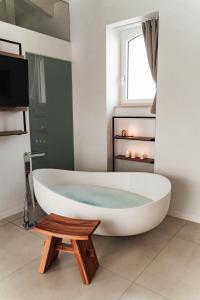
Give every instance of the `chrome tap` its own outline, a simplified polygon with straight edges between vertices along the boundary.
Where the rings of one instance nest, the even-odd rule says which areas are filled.
[[[36,157],[41,157],[45,156],[45,153],[37,153],[25,152],[24,155],[24,157],[27,157],[25,158],[30,159]]]
[[[27,230],[30,227],[34,226],[34,224],[30,224],[29,208],[32,206],[33,210],[36,207],[37,203],[36,199],[34,195],[33,187],[32,168],[32,158],[44,157],[45,155],[45,153],[37,153],[25,152],[24,155],[24,163],[25,183],[25,189],[26,187],[25,193],[24,212],[24,226]]]

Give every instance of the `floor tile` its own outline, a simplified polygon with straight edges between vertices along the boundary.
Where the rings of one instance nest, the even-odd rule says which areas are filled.
[[[8,220],[6,219],[1,219],[0,222],[0,226],[4,225],[8,223]]]
[[[114,272],[132,281],[136,279],[136,278],[169,241],[170,237],[166,234],[164,234],[154,230],[145,234],[136,236],[128,237],[107,237],[95,236],[94,239],[95,246],[99,259],[101,265],[109,270]]]
[[[199,282],[200,274],[200,245],[186,241],[178,238],[174,238],[169,244],[143,273],[138,279],[137,282],[143,286],[173,300],[200,300],[200,286]]]
[[[189,241],[193,242],[198,243],[200,244],[200,225],[199,223],[187,222],[185,226],[181,229],[177,236],[178,237],[186,240]]]
[[[23,219],[21,218],[14,220],[10,223],[12,223],[21,228],[25,228],[23,226]]]
[[[20,228],[10,223],[0,227],[0,239],[1,243],[0,250],[0,279],[4,278],[10,274],[14,271],[23,266],[34,258],[38,257],[41,253],[43,248],[43,241],[40,239]]]
[[[9,222],[12,222],[13,221],[21,218],[23,221],[23,212],[20,212],[18,213],[6,218]]]
[[[56,262],[46,274],[40,274],[37,272],[39,260],[38,259],[27,265],[25,267],[14,273],[6,279],[0,282],[0,299],[13,300],[33,300],[37,299],[48,300],[90,300],[88,299],[97,300],[117,300],[131,284],[128,280],[123,279],[111,272],[100,267],[95,276],[91,284],[87,286],[82,284],[76,263],[74,257],[70,255],[61,254]]]
[[[14,225],[18,227],[19,227],[25,231],[30,234],[33,234],[35,237],[40,239],[41,240],[45,241],[46,238],[45,235],[37,233],[38,232],[34,232],[32,229],[34,228],[31,228],[26,230],[23,226],[21,217],[20,219],[15,220],[11,223]]]
[[[129,287],[122,297],[121,296],[120,300],[168,300],[168,298],[161,296],[145,288],[135,284],[134,284],[130,287]]]
[[[157,227],[155,229],[161,232],[166,233],[172,236],[172,237],[179,232],[182,227],[186,224],[186,221],[182,219],[177,218],[169,216],[167,216],[161,224]]]

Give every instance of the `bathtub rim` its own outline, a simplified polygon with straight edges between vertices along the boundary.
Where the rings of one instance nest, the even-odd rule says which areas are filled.
[[[170,197],[171,193],[171,184],[170,180],[166,177],[162,175],[153,173],[143,172],[118,172],[122,175],[123,174],[133,174],[131,173],[138,174],[136,173],[143,174],[150,174],[158,178],[158,177],[163,179],[164,180],[165,180],[168,185],[168,192],[158,199],[153,199],[149,197],[150,200],[152,200],[151,202],[144,204],[140,206],[126,207],[120,208],[102,207],[80,202],[76,200],[69,198],[55,191],[49,186],[46,184],[42,182],[37,178],[37,174],[39,174],[41,170],[48,171],[52,170],[55,171],[64,171],[70,173],[75,173],[73,172],[82,173],[90,173],[97,174],[108,173],[112,174],[114,172],[105,172],[81,171],[76,171],[59,169],[45,168],[43,169],[37,169],[33,171],[33,181],[35,181],[52,193],[64,199],[66,199],[71,202],[74,203],[74,202],[84,207],[91,207],[94,209],[109,210],[109,211],[113,210],[114,211],[125,210],[123,211],[133,209],[138,211],[145,207],[151,206],[167,197]],[[129,192],[131,192],[125,189],[118,189],[120,190]],[[99,186],[105,187],[107,186],[100,185]],[[139,195],[141,194],[136,193]]]

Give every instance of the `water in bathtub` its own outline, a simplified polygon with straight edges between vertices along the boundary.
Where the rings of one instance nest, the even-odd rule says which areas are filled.
[[[66,197],[79,202],[95,206],[107,208],[123,208],[138,207],[152,202],[152,200],[144,196],[138,194],[123,190],[112,188],[94,185],[80,184],[71,184],[65,185],[54,186],[53,189],[56,193],[58,193]]]

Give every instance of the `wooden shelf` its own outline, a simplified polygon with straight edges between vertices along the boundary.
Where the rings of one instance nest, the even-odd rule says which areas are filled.
[[[0,106],[0,111],[6,111],[10,112],[8,111],[13,112],[23,112],[27,111],[27,107],[5,107],[7,106],[3,107],[5,106]]]
[[[22,55],[9,52],[0,51],[0,55],[7,56],[15,58],[24,59],[24,56]]]
[[[156,119],[156,116],[114,116],[111,118],[116,119],[130,119],[128,118],[133,119]]]
[[[155,141],[155,137],[150,137],[134,136],[124,136],[117,135],[113,136],[113,139],[117,139],[128,140],[134,140],[145,141],[149,141],[153,142]]]
[[[143,159],[137,158],[132,158],[130,157],[128,158],[123,155],[117,155],[116,154],[115,159],[124,160],[135,162],[146,163],[154,164],[154,159],[152,158],[147,158]]]
[[[27,134],[27,132],[26,131],[18,130],[14,130],[12,131],[0,131],[0,136],[5,136],[20,135]]]

